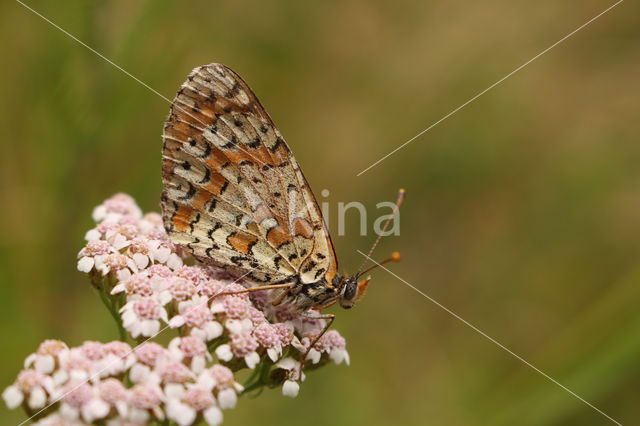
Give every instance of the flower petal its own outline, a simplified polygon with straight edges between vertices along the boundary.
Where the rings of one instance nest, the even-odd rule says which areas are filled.
[[[217,396],[219,405],[221,409],[232,409],[236,407],[237,401],[237,395],[234,389],[229,388],[220,391]]]
[[[21,405],[23,401],[24,396],[17,386],[11,385],[4,390],[2,394],[2,398],[9,409],[14,409]]]
[[[203,412],[204,418],[208,425],[216,426],[222,423],[223,419],[223,415],[221,410],[217,406],[212,406]]]
[[[300,386],[297,382],[289,380],[288,380],[283,383],[282,391],[283,395],[289,397],[294,398],[298,395]]]
[[[77,268],[80,272],[84,272],[86,273],[90,272],[93,268],[95,263],[94,264],[94,259],[91,257],[85,256],[78,260],[77,264]]]
[[[221,360],[224,361],[230,361],[233,357],[233,353],[232,353],[230,345],[226,344],[224,344],[215,349],[216,356]]]

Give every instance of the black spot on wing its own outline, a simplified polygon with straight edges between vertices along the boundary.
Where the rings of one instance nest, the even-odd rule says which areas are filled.
[[[275,152],[279,147],[285,144],[283,139],[280,137],[279,136],[276,140],[276,141],[273,146],[268,149],[272,152]]]
[[[308,272],[314,269],[317,265],[317,264],[315,261],[311,260],[307,262],[307,263],[303,270],[303,274],[304,273]]]
[[[261,144],[261,142],[259,138],[257,137],[251,141],[246,144],[249,147],[253,149],[254,149],[258,148]]]
[[[283,259],[283,257],[279,255],[278,255],[274,257],[273,260],[276,270],[280,269],[279,268],[279,265],[280,263]]]
[[[315,279],[319,279],[319,277],[327,270],[324,268],[320,268],[316,273],[314,276]]]
[[[217,199],[213,198],[210,203],[207,209],[210,213],[213,213],[217,206]]]
[[[209,168],[205,168],[205,173],[203,177],[198,183],[200,184],[204,184],[208,182],[209,182],[211,176],[211,172]],[[187,168],[186,170],[188,170]]]
[[[222,224],[220,222],[216,222],[213,227],[214,228],[209,229],[208,233],[207,234],[210,240],[211,238],[212,242],[214,240],[213,236],[214,232],[221,228],[222,228]]]
[[[196,193],[196,188],[189,182],[188,184],[189,188],[185,195],[183,195],[176,198],[179,200],[188,200],[192,198],[193,198]]]
[[[195,217],[191,220],[189,224],[192,235],[193,234],[195,229],[195,225],[200,221],[201,217],[200,213],[197,213]]]

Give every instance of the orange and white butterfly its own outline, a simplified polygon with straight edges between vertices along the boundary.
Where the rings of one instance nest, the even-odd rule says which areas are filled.
[[[165,227],[172,242],[187,248],[195,258],[205,263],[216,265],[237,276],[243,276],[259,285],[250,289],[274,289],[279,293],[273,299],[274,305],[289,303],[300,314],[312,309],[320,310],[339,302],[343,308],[350,308],[364,293],[369,280],[357,281],[362,272],[350,277],[337,273],[338,264],[332,241],[314,196],[288,145],[255,95],[239,75],[224,65],[210,64],[194,69],[177,93],[164,126],[162,211]],[[399,260],[397,255],[387,260]]]

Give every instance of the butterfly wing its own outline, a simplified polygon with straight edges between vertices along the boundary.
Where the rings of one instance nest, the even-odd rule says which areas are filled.
[[[323,276],[330,282],[336,274],[337,262],[332,242],[313,194],[290,149],[251,89],[234,71],[221,64],[209,64],[193,70],[176,95],[163,131],[163,192],[161,202],[165,227],[172,241],[188,248],[195,257],[250,277],[257,282],[264,283],[289,280],[298,275],[303,282],[315,282]]]

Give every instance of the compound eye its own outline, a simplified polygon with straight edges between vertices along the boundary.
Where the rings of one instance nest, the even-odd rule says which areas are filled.
[[[354,280],[350,280],[345,284],[345,288],[343,294],[343,299],[350,301],[354,300],[357,294],[357,284]]]

